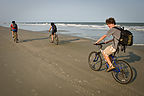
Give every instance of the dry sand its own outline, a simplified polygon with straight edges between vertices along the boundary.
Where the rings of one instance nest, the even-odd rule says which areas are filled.
[[[88,54],[92,51],[97,50],[95,46],[92,45],[92,41],[90,40],[77,37],[66,36],[62,35],[59,36],[60,40],[60,45],[55,45],[48,42],[48,38],[46,33],[34,32],[27,31],[23,30],[19,30],[19,35],[20,43],[14,43],[9,33],[9,29],[4,27],[0,27],[0,96],[117,96],[144,96],[144,63],[143,65],[144,59],[144,46],[137,46],[129,47],[126,54],[120,53],[119,59],[127,60],[132,67],[134,75],[132,82],[126,85],[119,84],[112,77],[110,72],[105,72],[105,70],[101,71],[93,71],[89,68],[87,58],[88,60]]]

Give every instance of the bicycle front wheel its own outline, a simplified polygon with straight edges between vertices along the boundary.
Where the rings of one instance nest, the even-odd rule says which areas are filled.
[[[102,65],[102,59],[100,55],[100,52],[96,52],[94,51],[90,53],[88,58],[88,62],[89,66],[92,70],[96,71],[100,70],[100,69]]]
[[[125,61],[121,60],[117,60],[115,64],[113,65],[117,68],[116,69],[112,71],[112,75],[114,79],[118,82],[122,84],[126,84],[130,82],[132,78],[133,74],[131,66]]]
[[[49,42],[51,43],[52,42],[51,35],[49,35],[48,38]]]

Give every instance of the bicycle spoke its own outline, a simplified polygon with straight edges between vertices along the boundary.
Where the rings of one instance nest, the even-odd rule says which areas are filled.
[[[92,70],[96,71],[100,70],[100,69],[102,65],[102,60],[99,54],[96,53],[98,52],[91,52],[89,55],[88,61],[89,65]]]
[[[116,68],[116,71],[114,71],[113,70],[112,75],[116,81],[122,84],[126,84],[130,82],[132,78],[133,73],[132,75],[132,70],[129,64],[126,62],[122,60],[118,60],[117,65],[114,64]]]

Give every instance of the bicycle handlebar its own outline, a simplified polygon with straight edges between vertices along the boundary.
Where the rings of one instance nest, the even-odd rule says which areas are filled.
[[[99,45],[99,49],[102,49],[103,46],[102,45],[107,43],[101,42],[103,43],[93,44],[95,45]]]
[[[107,44],[103,42],[101,43],[95,44],[93,45],[98,45]]]

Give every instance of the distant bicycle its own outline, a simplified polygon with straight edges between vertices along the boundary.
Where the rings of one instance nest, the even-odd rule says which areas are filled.
[[[115,55],[110,55],[112,59],[112,63],[115,68],[115,70],[114,68],[111,72],[114,79],[118,82],[122,84],[126,84],[130,82],[132,78],[133,74],[131,66],[125,61],[123,60],[118,60]],[[103,46],[101,45],[106,43],[100,43],[98,44],[97,44],[99,48],[100,51],[98,52],[94,51],[90,53],[88,59],[88,63],[90,68],[95,71],[99,71],[101,69],[102,65],[102,60],[103,62],[101,55],[100,55],[102,52],[103,51],[102,48]],[[106,68],[110,68],[109,67],[108,63],[105,64]]]
[[[57,36],[56,32],[53,37],[53,44],[54,42],[57,46],[59,43],[58,34]],[[52,43],[52,40],[50,32],[48,38],[50,43]]]

